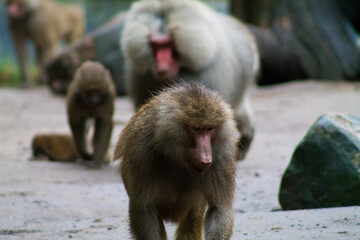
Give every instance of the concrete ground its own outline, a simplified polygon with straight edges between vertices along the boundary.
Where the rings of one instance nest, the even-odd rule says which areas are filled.
[[[0,239],[129,239],[127,212],[128,199],[115,165],[108,165],[99,170],[92,170],[76,163],[64,163],[44,161],[30,161],[31,154],[30,145],[32,137],[38,133],[56,132],[58,133],[69,132],[65,108],[65,98],[54,96],[46,87],[26,90],[2,88],[0,94]],[[245,160],[237,164],[237,178],[236,199],[234,203],[235,221],[233,239],[270,239],[274,240],[311,239],[360,239],[360,207],[351,207],[293,211],[281,211],[277,198],[281,176],[288,164],[294,149],[312,124],[320,115],[329,111],[347,113],[360,116],[360,83],[336,83],[304,81],[263,88],[252,88],[251,97],[256,117],[256,136],[250,151]],[[122,128],[130,118],[133,112],[131,103],[127,97],[117,98],[114,120],[116,124],[111,141],[111,149],[114,148],[117,138]],[[171,239],[173,238],[174,225],[166,225]]]

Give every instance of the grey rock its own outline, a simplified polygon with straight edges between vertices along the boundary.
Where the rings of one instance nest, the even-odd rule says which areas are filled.
[[[289,165],[283,175],[279,193],[279,202],[284,210],[298,209],[317,208],[360,205],[360,119],[354,116],[334,113],[328,113],[321,116],[313,125],[295,150]]]

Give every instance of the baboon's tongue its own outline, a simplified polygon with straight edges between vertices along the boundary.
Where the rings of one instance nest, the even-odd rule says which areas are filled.
[[[170,80],[174,78],[178,73],[178,64],[174,58],[175,47],[173,42],[169,36],[162,36],[158,37],[155,37],[150,40],[150,42],[154,55],[156,62],[155,66],[153,66],[153,72],[155,76],[159,79],[164,80]]]
[[[172,47],[170,46],[166,46],[159,48],[156,53],[157,70],[160,75],[163,74],[165,74],[171,72],[171,67],[173,60],[174,62],[172,55]]]

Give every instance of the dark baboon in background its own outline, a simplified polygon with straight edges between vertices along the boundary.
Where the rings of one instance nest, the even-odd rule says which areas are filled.
[[[50,0],[6,0],[8,20],[10,29],[15,45],[23,84],[30,85],[30,79],[28,73],[28,59],[26,45],[26,40],[31,40],[35,46],[37,61],[41,70],[45,64],[55,53],[62,39],[68,43],[73,42],[78,39],[84,34],[85,22],[83,11],[79,8],[72,6],[65,6],[57,2]],[[44,79],[44,74],[40,72],[40,78]]]
[[[118,42],[119,34],[121,34],[125,20],[126,13],[119,13],[102,26],[89,33],[79,40],[63,49],[60,53],[58,53],[46,64],[45,71],[47,75],[48,82],[47,83],[53,92],[59,94],[66,94],[68,86],[72,79],[77,68],[84,62],[88,60],[100,62],[110,71],[113,80],[115,84],[118,95],[126,95],[126,89],[123,70],[123,64],[124,60],[121,51],[118,51],[119,47]]]
[[[202,82],[208,88],[218,91],[225,101],[233,107],[239,131],[241,135],[239,143],[240,151],[239,158],[244,158],[253,138],[254,130],[251,108],[246,94],[249,83],[253,82],[258,71],[259,59],[257,48],[253,37],[245,26],[233,18],[216,12],[200,1],[190,0],[161,0],[148,1],[144,0],[134,3],[128,13],[121,39],[121,44],[125,59],[125,73],[129,88],[129,93],[135,103],[135,107],[139,108],[157,89],[161,89],[168,83],[180,78],[187,82],[196,81]]]
[[[67,96],[67,107],[68,119],[77,148],[82,158],[89,161],[89,166],[96,167],[100,167],[102,162],[103,162],[109,145],[113,125],[112,118],[114,110],[114,103],[116,96],[116,91],[109,72],[102,64],[95,62],[87,61],[81,65],[79,69],[76,72],[74,78],[70,84]],[[86,121],[89,119],[95,119],[95,127],[93,139],[94,153],[91,155],[87,149],[86,138]]]
[[[80,156],[77,151],[74,141],[71,135],[67,134],[56,134],[50,133],[52,134],[39,134],[35,135],[32,141],[32,151],[35,158],[39,156],[39,155],[43,155],[49,158],[49,160],[67,162],[73,162],[77,160]]]
[[[153,98],[138,110],[121,133],[114,152],[114,159],[123,158],[120,169],[124,184],[130,199],[129,210],[131,232],[135,239],[167,239],[163,221],[179,222],[176,240],[202,240],[203,225],[206,240],[231,239],[233,223],[233,211],[232,206],[235,185],[236,133],[236,125],[232,109],[217,93],[207,89],[199,84],[186,84],[165,90]],[[204,218],[206,206],[207,210]]]

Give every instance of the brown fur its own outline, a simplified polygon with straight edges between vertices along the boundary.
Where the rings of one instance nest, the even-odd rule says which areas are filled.
[[[66,6],[51,0],[7,0],[8,17],[10,30],[14,41],[20,68],[22,81],[26,85],[30,85],[30,81],[27,68],[28,59],[26,46],[25,44],[27,40],[31,40],[35,46],[38,65],[43,68],[46,62],[54,55],[62,40],[71,43],[78,39],[84,34],[85,24],[84,15],[81,9],[73,6]],[[17,4],[23,10],[17,15],[12,15],[10,9],[13,4]],[[40,77],[46,76],[42,72]]]
[[[84,160],[92,161],[91,165],[94,167],[100,167],[105,157],[109,144],[113,125],[112,118],[114,110],[114,103],[116,96],[116,92],[115,87],[108,70],[106,70],[102,64],[95,62],[87,61],[81,65],[79,69],[76,72],[74,78],[69,87],[67,98],[67,107],[68,119],[78,151]],[[93,140],[94,148],[94,154],[90,154],[86,148],[86,121],[89,119],[95,119],[95,128]]]
[[[131,231],[135,239],[166,239],[166,233],[164,228],[163,221],[170,221],[179,223],[176,240],[202,240],[202,228],[205,224],[205,239],[230,239],[232,234],[233,218],[232,204],[234,195],[235,182],[236,126],[232,110],[217,93],[209,90],[199,84],[183,84],[161,92],[138,110],[121,133],[114,152],[114,159],[122,158],[120,170],[130,201],[129,210]],[[202,172],[196,173],[190,171],[193,160],[192,136],[188,129],[193,127],[200,128],[206,128],[213,125],[214,131],[211,137],[212,164]],[[204,212],[207,205],[208,209],[204,221]]]
[[[40,155],[44,155],[49,158],[49,160],[65,162],[73,162],[77,160],[80,156],[77,151],[75,144],[71,135],[67,134],[37,134],[32,141],[32,151],[35,158]]]

